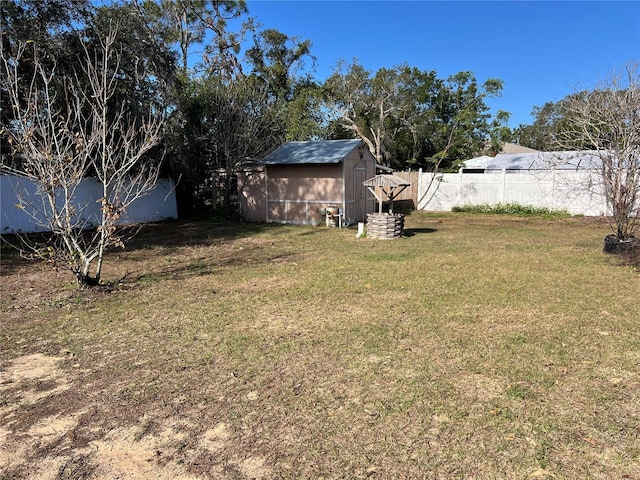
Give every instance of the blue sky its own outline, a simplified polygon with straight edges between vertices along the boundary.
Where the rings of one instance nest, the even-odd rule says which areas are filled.
[[[640,60],[640,0],[619,2],[496,1],[432,1],[248,0],[249,16],[254,17],[264,29],[274,28],[292,37],[312,40],[312,53],[317,59],[314,77],[320,81],[325,80],[340,59],[350,61],[355,58],[366,68],[373,72],[382,67],[391,67],[404,63],[425,70],[435,70],[441,79],[461,71],[472,71],[480,83],[494,77],[504,81],[503,97],[488,102],[494,111],[500,109],[511,112],[510,127],[532,123],[531,111],[534,106],[541,106],[548,101],[556,101],[573,92],[576,86],[589,87],[612,71],[633,60]]]

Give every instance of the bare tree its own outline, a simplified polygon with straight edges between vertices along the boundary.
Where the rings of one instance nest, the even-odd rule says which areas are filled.
[[[387,134],[386,120],[398,109],[398,76],[396,70],[380,69],[372,79],[368,71],[355,62],[348,66],[341,61],[335,72],[325,83],[325,107],[333,119],[338,121],[342,127],[351,132],[355,136],[363,140],[376,159],[377,163],[383,164],[385,159],[383,150],[385,138]]]
[[[2,75],[1,86],[7,107],[12,109],[14,121],[3,130],[13,148],[11,159],[3,158],[2,171],[29,178],[37,185],[38,193],[35,197],[19,193],[19,205],[41,229],[52,232],[51,240],[44,246],[31,237],[22,236],[22,248],[30,257],[46,259],[74,274],[80,286],[95,285],[100,282],[105,251],[110,247],[123,245],[124,238],[117,231],[118,221],[134,201],[149,192],[158,181],[159,165],[144,159],[161,138],[162,117],[152,110],[143,115],[132,116],[125,102],[115,101],[121,71],[119,67],[120,55],[115,46],[117,30],[113,29],[105,37],[100,39],[95,50],[91,50],[83,43],[77,64],[72,73],[62,78],[54,62],[43,62],[35,45],[20,44],[13,55],[0,49]],[[88,177],[96,178],[101,186],[100,209],[96,211],[95,206],[79,198],[79,187]],[[33,48],[33,73],[28,79],[21,76],[19,66],[29,48]]]
[[[632,239],[639,225],[640,215],[640,63],[628,64],[623,70],[615,72],[592,90],[571,95],[562,101],[565,112],[565,123],[558,135],[559,146],[564,149],[587,151],[598,158],[598,168],[602,177],[606,199],[611,209],[613,221],[612,228],[619,241]]]

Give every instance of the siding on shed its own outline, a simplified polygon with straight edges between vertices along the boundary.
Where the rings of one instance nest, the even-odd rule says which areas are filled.
[[[320,210],[329,205],[341,205],[343,201],[343,180],[341,163],[332,165],[267,165],[267,185],[266,189],[267,201],[267,222],[283,222],[288,223],[311,224],[319,222],[321,218]]]

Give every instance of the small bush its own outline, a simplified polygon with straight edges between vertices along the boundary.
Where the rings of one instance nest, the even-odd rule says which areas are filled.
[[[528,216],[561,217],[568,217],[572,215],[566,210],[554,210],[544,207],[537,207],[529,205],[523,205],[515,203],[500,203],[493,205],[486,204],[476,205],[467,205],[457,206],[452,208],[452,212],[458,212],[482,214],[508,214]]]

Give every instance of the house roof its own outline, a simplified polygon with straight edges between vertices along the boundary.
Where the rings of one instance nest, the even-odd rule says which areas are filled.
[[[347,140],[308,141],[300,142],[290,142],[286,143],[263,159],[260,163],[268,165],[289,165],[312,164],[336,164],[341,162],[349,153],[362,144],[362,141],[358,139],[351,139]]]
[[[531,153],[538,152],[539,150],[507,142],[503,144],[501,153],[504,154]]]
[[[474,168],[486,168],[489,162],[493,161],[493,157],[487,156],[481,156],[477,157],[463,161],[464,167],[469,169]]]
[[[597,152],[583,151],[561,151],[557,152],[544,152],[530,153],[508,154],[499,154],[487,163],[485,170],[545,170],[549,169],[564,170],[580,170],[599,169],[602,165],[602,161]]]

